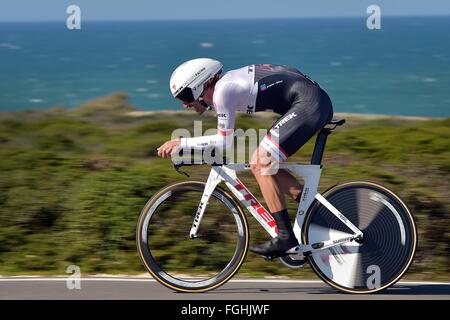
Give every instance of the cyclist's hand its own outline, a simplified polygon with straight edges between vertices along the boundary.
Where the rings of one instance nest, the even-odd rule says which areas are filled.
[[[179,146],[180,148],[180,139],[176,139],[165,142],[162,146],[160,146],[157,150],[157,155],[163,158],[167,158],[171,156],[172,152],[176,150]]]

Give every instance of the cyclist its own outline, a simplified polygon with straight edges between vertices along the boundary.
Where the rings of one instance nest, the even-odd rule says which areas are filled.
[[[158,156],[168,157],[178,148],[204,149],[208,147],[228,148],[232,146],[236,111],[242,111],[248,113],[266,111],[278,113],[282,116],[274,123],[266,136],[255,151],[250,162],[251,170],[257,181],[267,205],[277,224],[278,236],[263,244],[251,246],[250,250],[258,254],[272,258],[283,256],[290,249],[298,245],[287,211],[284,194],[288,195],[299,202],[303,186],[287,171],[279,170],[274,174],[266,174],[277,162],[284,161],[301,147],[333,118],[333,107],[328,94],[314,81],[297,69],[285,66],[269,64],[255,64],[232,70],[222,75],[223,64],[218,61],[206,58],[200,58],[188,61],[178,67],[170,77],[170,88],[173,96],[182,101],[185,108],[193,108],[200,114],[211,107],[216,110],[218,121],[218,134],[214,135],[177,139],[168,141],[158,148]]]

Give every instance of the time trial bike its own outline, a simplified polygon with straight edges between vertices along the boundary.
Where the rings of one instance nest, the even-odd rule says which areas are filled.
[[[389,287],[403,276],[412,262],[417,244],[417,232],[413,216],[403,201],[389,189],[377,183],[368,181],[350,181],[333,186],[322,194],[317,191],[322,170],[322,159],[327,137],[336,127],[344,124],[346,120],[334,120],[318,132],[310,164],[280,163],[279,168],[290,172],[305,181],[294,224],[294,232],[299,242],[298,246],[289,250],[287,255],[279,259],[286,267],[300,268],[309,263],[313,270],[324,282],[341,291],[349,293],[373,293]],[[275,220],[238,178],[235,173],[251,169],[248,163],[213,163],[207,181],[185,181],[172,184],[157,192],[145,205],[138,220],[136,235],[138,253],[145,267],[158,282],[174,290],[184,292],[202,292],[217,288],[232,278],[243,264],[249,246],[249,226],[242,207],[246,208],[272,238],[278,235]],[[174,166],[178,172],[185,163],[179,163]],[[219,186],[222,181],[230,192]]]

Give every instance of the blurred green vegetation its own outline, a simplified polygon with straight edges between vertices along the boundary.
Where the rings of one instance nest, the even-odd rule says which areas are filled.
[[[40,111],[25,111],[0,114],[0,274],[64,274],[68,265],[73,264],[80,266],[82,273],[118,273],[137,274],[145,272],[135,250],[135,227],[140,211],[151,196],[166,184],[186,178],[174,171],[169,160],[156,158],[156,148],[169,139],[175,128],[187,128],[192,132],[193,120],[203,120],[203,130],[217,126],[213,114],[201,117],[190,111],[175,113],[163,112],[134,117],[123,113],[137,109],[128,104],[125,93],[118,93],[111,96],[99,98],[75,109],[67,110],[61,107]],[[450,120],[411,121],[399,118],[376,120],[354,117],[329,137],[324,158],[320,192],[339,182],[357,179],[373,180],[385,185],[401,196],[415,215],[419,232],[419,245],[415,259],[406,278],[448,280],[450,273],[449,239],[450,235],[449,220],[450,205],[449,188],[450,156],[449,152]],[[268,262],[250,253],[238,275],[314,277],[309,267],[299,271],[288,269],[277,262]],[[237,121],[237,128],[268,128],[273,121],[273,117],[251,117],[242,114]],[[254,219],[248,214],[252,242],[266,241],[268,237]],[[308,163],[314,144],[314,138],[290,160]],[[210,168],[206,165],[186,168],[195,180],[206,180]],[[258,198],[262,200],[258,187],[248,172],[240,177]],[[194,249],[185,248],[181,252],[189,252],[189,259],[196,260]],[[296,212],[292,200],[289,204],[291,216]]]

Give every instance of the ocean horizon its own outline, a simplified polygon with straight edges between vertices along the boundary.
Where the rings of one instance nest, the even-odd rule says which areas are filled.
[[[450,16],[382,17],[382,30],[367,30],[365,17],[253,19],[121,21],[82,21],[82,30],[68,30],[64,22],[0,22],[0,112],[30,109],[47,109],[55,106],[74,107],[93,99],[119,91],[128,92],[131,103],[143,111],[180,110],[180,104],[171,97],[168,84],[171,73],[181,62],[198,57],[211,57],[223,61],[225,71],[256,63],[272,63],[293,66],[312,77],[327,91],[332,99],[335,112],[436,117],[450,117]]]

